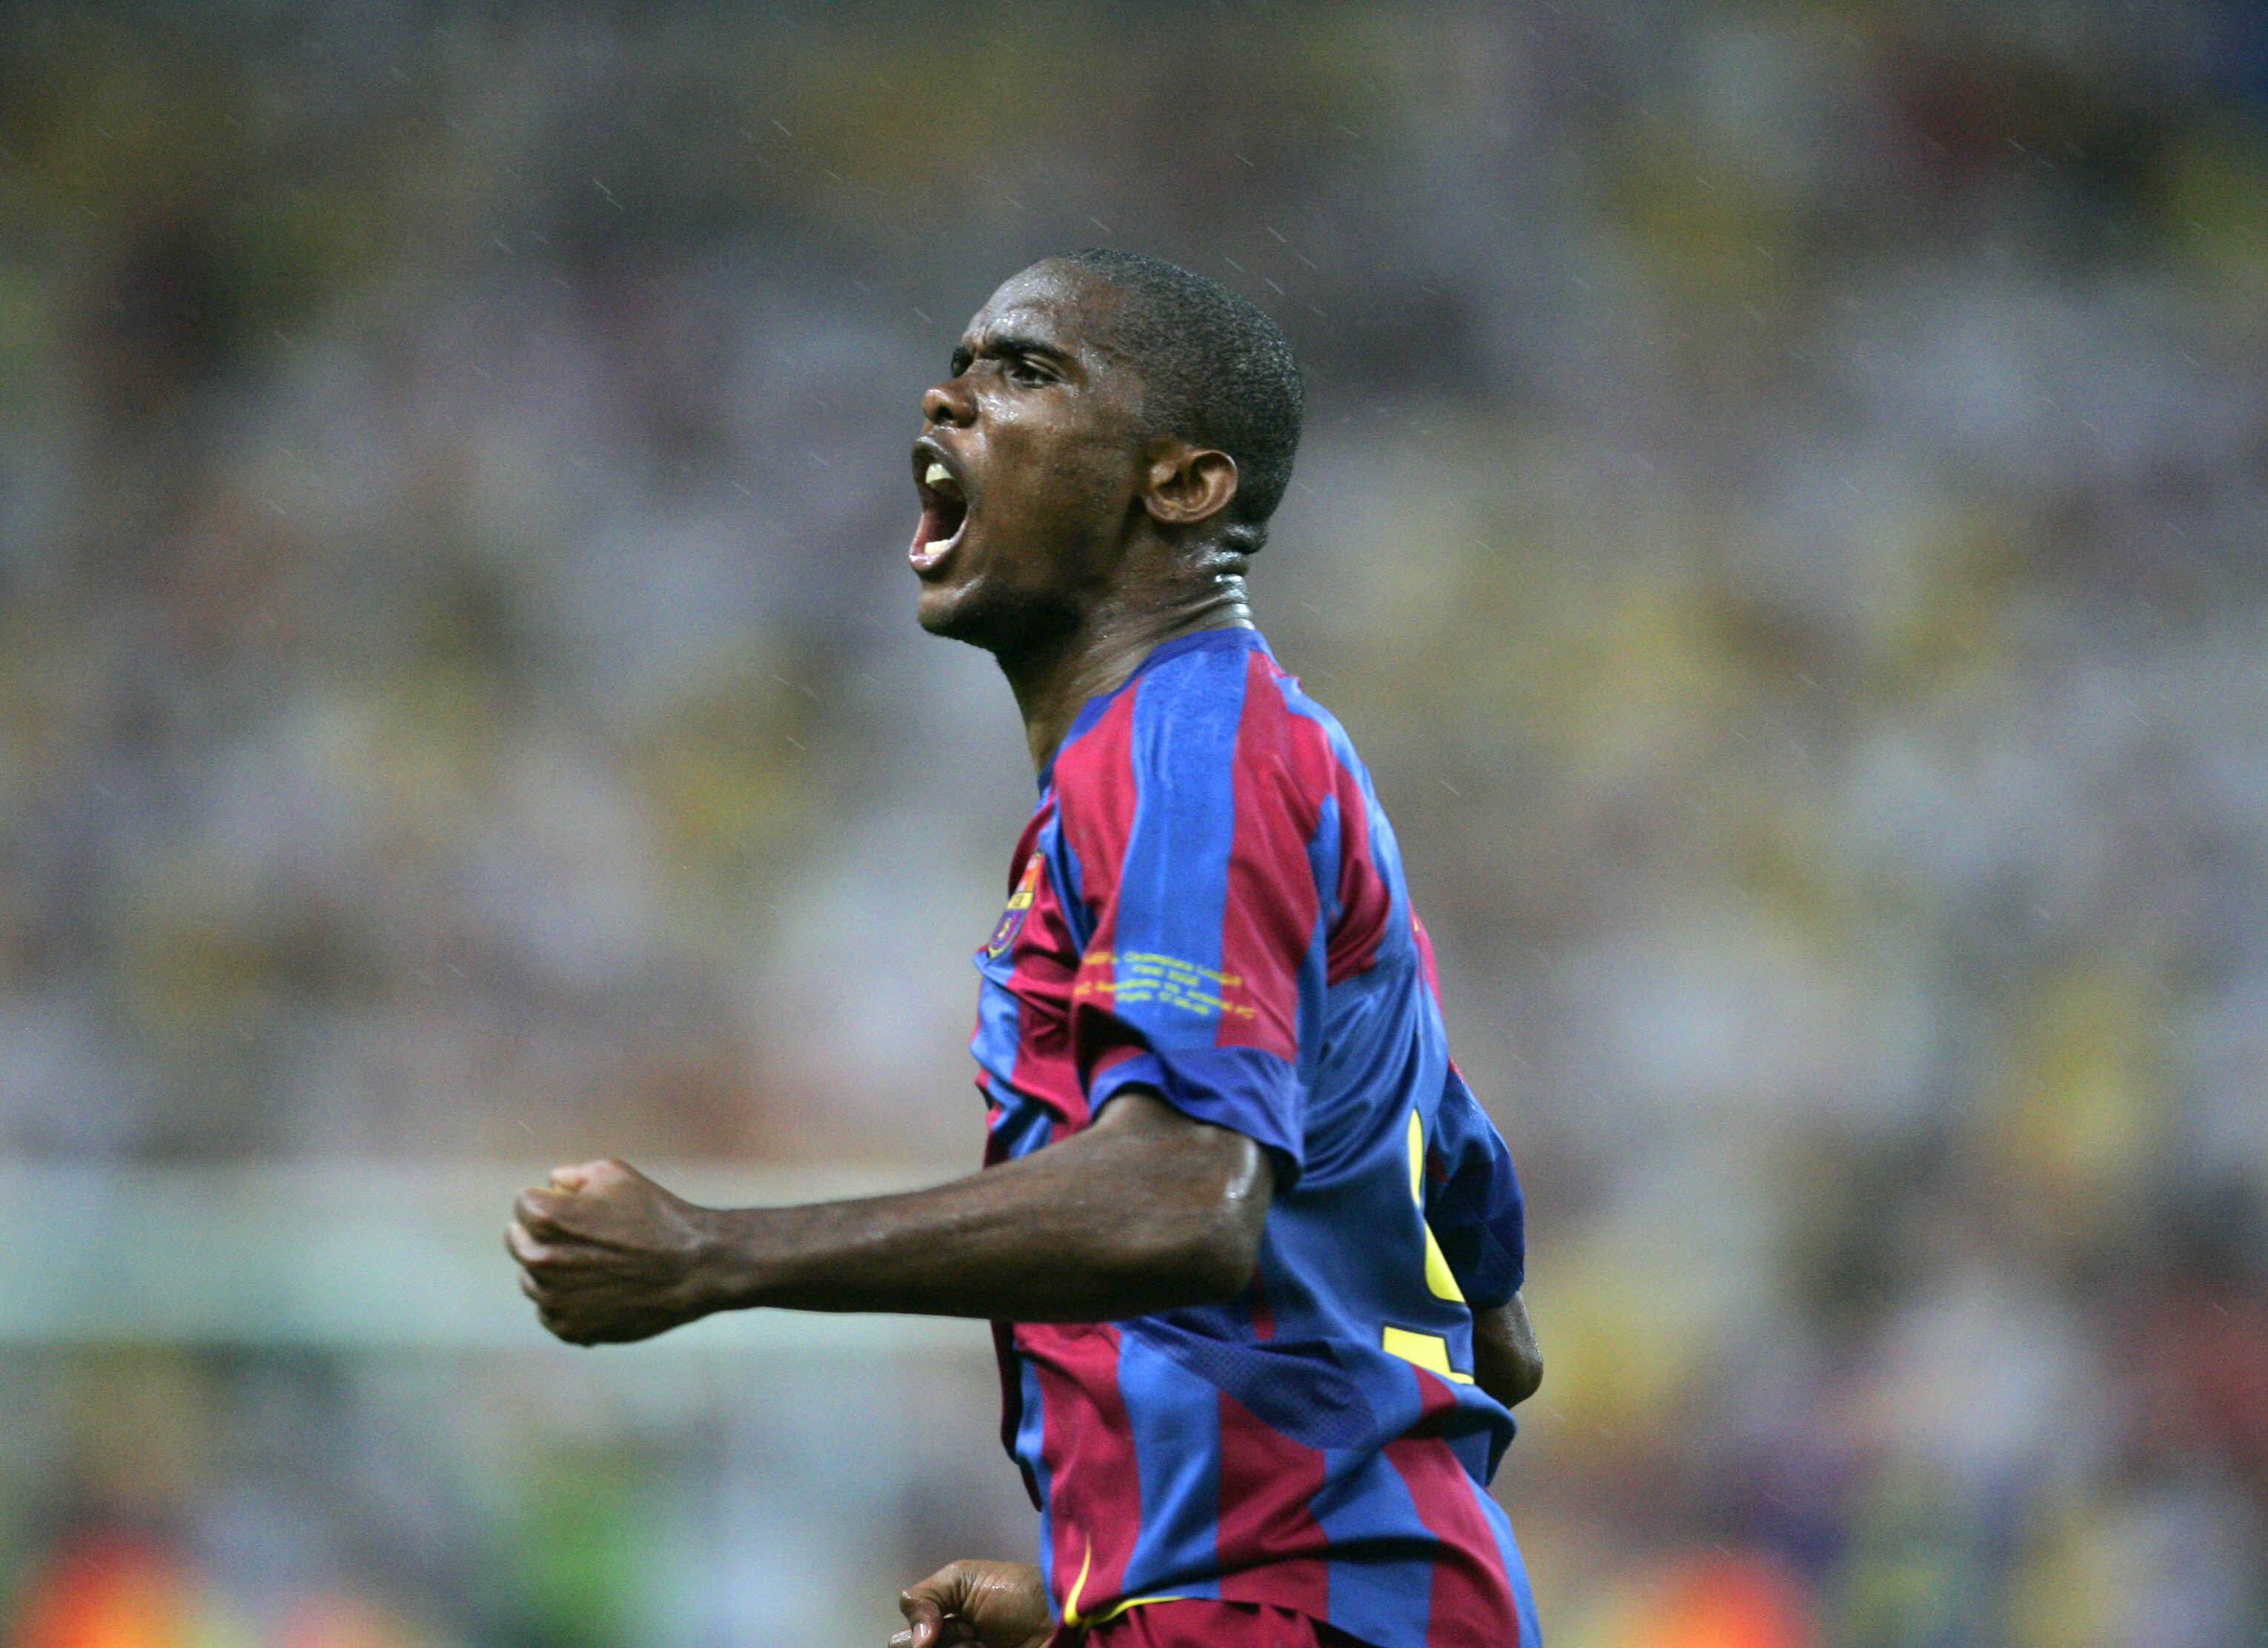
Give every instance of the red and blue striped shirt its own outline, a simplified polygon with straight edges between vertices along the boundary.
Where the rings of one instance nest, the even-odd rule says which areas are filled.
[[[1411,907],[1392,831],[1344,731],[1277,662],[1256,630],[1203,631],[1157,647],[1123,685],[1086,705],[1042,777],[1041,801],[1016,850],[1008,908],[976,960],[983,982],[974,1049],[989,1114],[988,1164],[1022,1156],[1085,1127],[1117,1091],[1139,1085],[1191,1116],[1250,1135],[1276,1158],[1278,1181],[1253,1282],[1232,1302],[1102,1324],[1000,1324],[1005,1435],[1042,1512],[1042,1564],[1060,1618],[1076,1627],[1168,1596],[1267,1603],[1305,1613],[1378,1648],[1531,1648],[1538,1640],[1528,1586],[1506,1517],[1485,1490],[1514,1423],[1472,1379],[1472,1312],[1510,1301],[1524,1268],[1522,1198],[1506,1148],[1449,1059],[1430,944]]]

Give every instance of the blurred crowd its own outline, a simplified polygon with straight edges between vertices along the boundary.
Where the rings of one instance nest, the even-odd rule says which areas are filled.
[[[2257,8],[2205,4],[1370,4],[271,7],[10,8],[0,49],[0,1158],[147,1164],[342,1157],[975,1163],[968,954],[990,927],[1032,782],[1011,704],[984,658],[919,635],[904,563],[917,397],[994,282],[1048,250],[1097,242],[1151,249],[1223,278],[1279,317],[1308,373],[1309,432],[1255,594],[1277,654],[1345,720],[1376,774],[1442,954],[1453,1038],[1522,1165],[1547,1379],[1500,1479],[1557,1648],[2223,1648],[2268,1633],[2268,33]],[[865,1371],[859,1425],[814,1374],[785,1406],[721,1385],[615,1424],[540,1363],[437,1370],[406,1354],[23,1344],[0,1357],[0,1640],[18,1648],[742,1642],[767,1617],[875,1631],[915,1563],[1026,1542],[981,1366]],[[782,1441],[790,1413],[840,1449]]]

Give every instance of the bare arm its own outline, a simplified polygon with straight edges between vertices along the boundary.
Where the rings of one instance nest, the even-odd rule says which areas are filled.
[[[756,1307],[955,1315],[1022,1321],[1114,1319],[1233,1297],[1251,1277],[1274,1185],[1263,1151],[1243,1135],[1190,1120],[1151,1093],[1130,1088],[1111,1101],[1093,1127],[1054,1146],[976,1175],[907,1194],[779,1208],[712,1209],[685,1202],[619,1162],[561,1170],[549,1187],[523,1194],[505,1238],[547,1327],[578,1344],[644,1338],[716,1311]]]
[[[1508,1304],[1496,1309],[1474,1313],[1475,1379],[1483,1390],[1509,1408],[1532,1396],[1543,1381],[1543,1363],[1522,1297],[1516,1295]]]

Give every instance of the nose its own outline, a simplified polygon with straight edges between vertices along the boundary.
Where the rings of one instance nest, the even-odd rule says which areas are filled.
[[[932,387],[923,395],[922,407],[925,421],[931,424],[965,426],[973,421],[974,405],[961,377]]]

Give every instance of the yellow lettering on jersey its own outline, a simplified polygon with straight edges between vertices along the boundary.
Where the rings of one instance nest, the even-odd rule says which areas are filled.
[[[1460,1383],[1475,1383],[1473,1376],[1457,1371],[1450,1365],[1447,1341],[1440,1336],[1418,1333],[1388,1325],[1383,1329],[1382,1348],[1387,1351],[1449,1380]]]
[[[1412,1196],[1418,1208],[1425,1249],[1425,1269],[1428,1290],[1438,1298],[1463,1304],[1465,1298],[1442,1250],[1425,1218],[1423,1189],[1425,1151],[1422,1121],[1414,1108],[1410,1116],[1408,1140]]]
[[[1436,1298],[1462,1304],[1465,1297],[1425,1215],[1424,1175],[1425,1152],[1422,1119],[1414,1108],[1410,1116],[1407,1135],[1411,1194],[1418,1211],[1424,1242],[1425,1282]],[[1388,1325],[1382,1329],[1382,1349],[1455,1383],[1475,1383],[1473,1376],[1456,1371],[1451,1365],[1447,1339]]]

